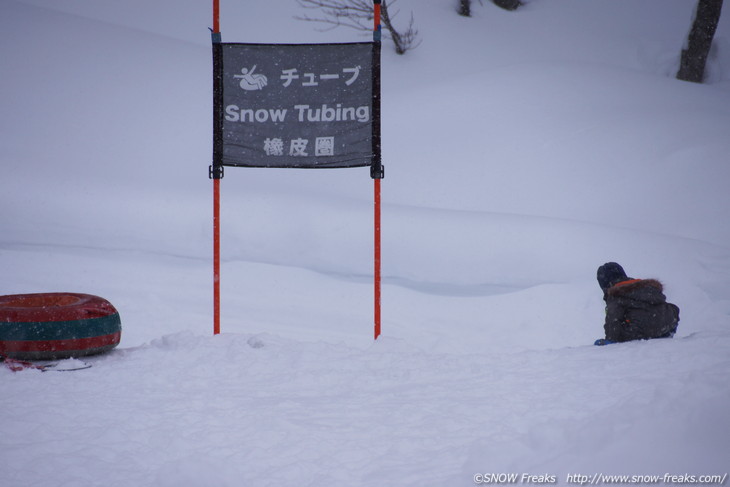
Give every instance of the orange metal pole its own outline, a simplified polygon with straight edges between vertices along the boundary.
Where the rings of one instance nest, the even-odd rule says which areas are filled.
[[[213,179],[214,189],[214,202],[213,206],[214,214],[213,218],[214,244],[214,335],[220,334],[220,179]]]
[[[374,181],[374,340],[378,338],[381,332],[381,224],[380,195],[380,187],[381,179],[377,178]]]
[[[219,23],[219,0],[213,0],[213,32],[217,33],[220,32]]]
[[[220,334],[220,179],[217,174],[213,181],[214,187],[213,208],[214,256],[214,335]],[[219,19],[219,0],[213,0],[213,31],[216,35],[220,32]]]
[[[381,210],[380,206],[381,202],[381,189],[382,168],[378,167],[381,174],[375,174],[374,181],[374,338],[376,341],[381,333]],[[380,24],[381,10],[381,0],[373,0],[374,12],[373,41],[379,44],[381,40]],[[378,165],[380,164],[378,155]],[[379,137],[379,128],[378,130],[378,139]]]

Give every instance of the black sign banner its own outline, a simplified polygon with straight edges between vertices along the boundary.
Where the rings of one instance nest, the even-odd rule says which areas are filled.
[[[379,44],[369,42],[337,44],[258,44],[214,43],[214,146],[214,164],[225,166],[292,168],[337,168],[379,165],[379,53]]]

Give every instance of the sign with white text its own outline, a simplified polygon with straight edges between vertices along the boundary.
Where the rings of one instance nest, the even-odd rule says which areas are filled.
[[[221,43],[219,75],[221,90],[216,101],[215,116],[222,133],[221,166],[300,168],[335,168],[369,166],[373,160],[374,95],[373,78],[374,43],[324,44],[306,44],[302,45]]]

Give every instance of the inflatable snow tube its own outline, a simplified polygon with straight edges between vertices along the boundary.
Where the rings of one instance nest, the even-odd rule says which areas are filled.
[[[75,293],[41,293],[0,296],[0,355],[21,360],[52,360],[91,355],[106,352],[117,346],[121,337],[121,323],[118,311],[106,300],[97,296]]]

